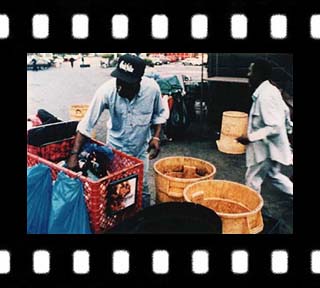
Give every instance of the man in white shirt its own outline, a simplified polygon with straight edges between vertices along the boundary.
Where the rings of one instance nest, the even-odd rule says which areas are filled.
[[[289,109],[283,100],[280,92],[269,80],[271,76],[272,68],[269,62],[262,60],[258,60],[250,65],[248,74],[249,80],[249,85],[255,90],[252,96],[253,101],[249,116],[247,136],[242,136],[237,138],[238,142],[247,145],[246,158],[247,171],[245,177],[246,185],[252,188],[260,194],[262,184],[266,177],[268,176],[274,186],[286,193],[293,196],[293,183],[289,178],[281,173],[281,165],[292,165],[292,154],[287,133],[292,132],[292,123],[290,119]]]

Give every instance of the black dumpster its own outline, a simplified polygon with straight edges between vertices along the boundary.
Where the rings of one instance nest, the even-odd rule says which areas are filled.
[[[222,234],[222,222],[219,216],[212,210],[199,204],[183,202],[165,202],[152,206],[140,211],[134,216],[124,221],[107,231],[105,233],[203,233]]]

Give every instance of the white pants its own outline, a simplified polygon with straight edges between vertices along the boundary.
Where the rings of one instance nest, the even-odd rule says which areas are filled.
[[[286,176],[280,173],[281,168],[281,164],[277,162],[270,159],[266,159],[265,161],[249,167],[247,169],[245,177],[246,185],[250,187],[256,191],[260,193],[261,191],[261,186],[266,177],[268,176],[272,184],[283,192],[288,194],[293,195],[293,184],[291,180]]]

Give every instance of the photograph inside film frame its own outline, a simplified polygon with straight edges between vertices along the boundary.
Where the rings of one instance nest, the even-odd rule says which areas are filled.
[[[75,51],[74,53],[27,53],[27,234],[193,233],[230,234],[293,234],[293,54],[271,53],[84,53]]]

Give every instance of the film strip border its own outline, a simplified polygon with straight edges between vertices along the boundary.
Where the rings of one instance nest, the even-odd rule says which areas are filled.
[[[215,258],[215,255],[207,250],[194,250],[189,255],[189,265],[190,269],[189,273],[205,275],[203,274],[216,273],[210,268],[212,261],[210,258]],[[75,250],[69,255],[65,255],[65,260],[68,261],[68,256],[72,262],[72,271],[68,272],[78,275],[91,274],[91,265],[95,260],[90,254],[89,250]],[[287,250],[283,249],[272,250],[267,260],[269,267],[269,273],[279,275],[287,274],[293,261],[289,261],[291,257]],[[254,270],[254,264],[250,259],[250,253],[246,250],[233,250],[230,254],[230,269],[233,274],[249,274],[251,269]],[[112,261],[110,267],[112,273],[120,275],[131,273],[134,268],[130,266],[131,259],[130,250],[114,250],[111,254]],[[150,261],[152,273],[162,275],[173,272],[174,268],[170,266],[170,253],[166,250],[154,250],[150,256]],[[33,274],[51,274],[51,255],[49,251],[45,250],[35,250],[32,254],[32,260]],[[0,278],[11,273],[14,268],[11,264],[12,257],[10,251],[6,250],[0,250]],[[309,267],[306,267],[307,272],[314,275],[320,276],[320,250],[312,250],[309,254]],[[188,264],[184,263],[186,267]]]
[[[124,14],[114,14],[111,19],[111,37],[116,40],[127,39],[133,31],[130,28],[130,20],[128,16]],[[90,38],[89,31],[90,20],[88,15],[84,14],[73,14],[70,20],[72,28],[69,35],[74,39],[86,39]],[[196,14],[190,17],[190,37],[195,40],[207,39],[209,34],[208,23],[208,16],[204,14]],[[271,39],[277,40],[286,39],[290,31],[288,31],[288,17],[284,14],[275,14],[270,17],[270,23],[269,27]],[[35,39],[48,39],[51,33],[50,26],[51,19],[48,14],[34,14],[32,17],[32,37]],[[151,39],[159,40],[168,38],[169,32],[169,23],[170,19],[164,14],[155,14],[150,18],[151,34]],[[248,17],[244,14],[234,14],[230,16],[230,37],[233,39],[246,39],[248,35],[248,26],[250,24]],[[305,27],[309,30],[309,37],[316,40],[320,40],[320,14],[314,14],[309,16],[309,27]],[[10,39],[11,35],[10,26],[10,15],[0,12],[0,40]]]

